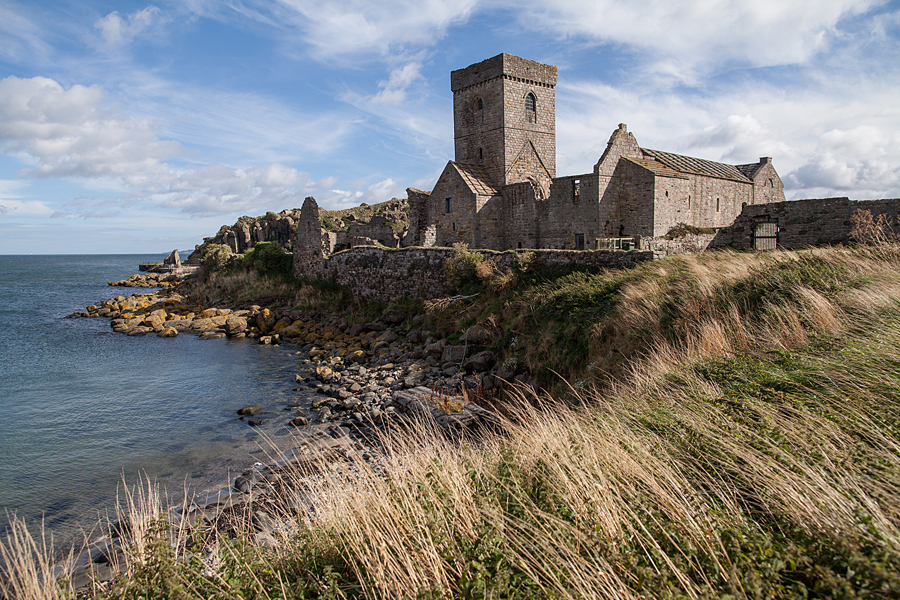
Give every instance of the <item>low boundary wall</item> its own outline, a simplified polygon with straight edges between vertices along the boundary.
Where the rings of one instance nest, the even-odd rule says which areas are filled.
[[[307,252],[295,252],[295,275],[301,279],[317,279],[331,281],[349,287],[356,296],[369,301],[388,302],[403,298],[428,299],[444,296],[450,291],[443,264],[456,253],[453,248],[437,247],[416,247],[396,249],[368,246],[358,246],[333,254],[326,258]],[[478,250],[486,259],[498,257],[510,266],[514,256],[526,252],[533,253],[538,261],[553,268],[566,266],[620,269],[633,267],[654,258],[653,252],[585,251],[540,249],[498,252],[487,250]]]
[[[852,228],[851,217],[858,209],[870,211],[874,216],[885,215],[892,224],[896,224],[900,213],[900,199],[886,199],[853,201],[846,197],[796,200],[766,204],[744,206],[733,225],[721,230],[710,247],[730,246],[736,248],[752,248],[754,243],[755,224],[765,222],[774,223],[777,228],[777,246],[786,249],[795,249],[811,246],[850,243],[849,234]]]

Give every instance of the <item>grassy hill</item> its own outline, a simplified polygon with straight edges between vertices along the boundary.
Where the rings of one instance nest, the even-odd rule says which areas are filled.
[[[398,432],[384,439],[389,459],[381,472],[362,462],[344,477],[324,477],[317,488],[316,515],[300,518],[298,533],[280,539],[275,549],[250,546],[244,536],[171,545],[163,528],[153,530],[137,554],[131,575],[103,593],[102,597],[459,598],[896,598],[900,592],[900,246],[887,245],[759,254],[724,252],[670,258],[624,272],[549,271],[527,261],[509,272],[470,260],[459,273],[468,300],[430,304],[429,325],[455,332],[475,325],[487,332],[503,361],[520,361],[545,378],[558,377],[553,394],[534,399],[525,390],[506,399],[499,431],[453,444],[426,428]]]

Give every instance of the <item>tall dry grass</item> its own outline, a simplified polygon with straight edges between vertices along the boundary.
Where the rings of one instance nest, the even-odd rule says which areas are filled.
[[[5,543],[0,543],[0,592],[3,598],[26,600],[57,600],[70,597],[72,592],[69,582],[69,571],[72,559],[71,551],[63,561],[58,561],[55,556],[52,540],[47,538],[46,532],[42,529],[40,538],[36,540],[28,530],[24,521],[14,517],[8,517],[9,524]]]
[[[764,255],[726,254],[661,262],[621,288],[614,320],[604,324],[606,337],[634,350],[621,376],[571,388],[566,402],[514,393],[495,433],[450,442],[427,422],[382,433],[383,461],[375,464],[356,455],[336,470],[324,464],[315,478],[300,473],[288,488],[313,500],[315,511],[297,518],[298,535],[278,538],[275,549],[249,549],[239,540],[252,532],[250,511],[243,534],[207,539],[203,560],[191,560],[186,537],[156,526],[153,487],[126,499],[129,527],[149,541],[131,545],[134,583],[115,587],[116,597],[249,597],[682,598],[895,597],[900,585],[900,283],[895,255],[884,251],[833,249]]]

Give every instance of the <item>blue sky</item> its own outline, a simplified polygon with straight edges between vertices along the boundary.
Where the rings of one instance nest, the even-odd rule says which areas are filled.
[[[630,2],[619,0],[413,0],[407,1],[329,0],[94,2],[0,0],[0,253],[130,253],[189,249],[242,215],[299,207],[308,194],[330,209],[403,197],[408,186],[430,189],[453,150],[450,71],[505,52],[557,66],[557,175],[590,172],[617,123],[626,122],[642,146],[732,163],[755,162],[761,156],[773,156],[789,199],[842,195],[862,199],[900,196],[900,3],[869,0],[649,0]]]

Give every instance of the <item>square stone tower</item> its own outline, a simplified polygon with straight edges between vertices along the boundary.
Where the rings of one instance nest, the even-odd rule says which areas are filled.
[[[555,87],[557,80],[557,70],[555,66],[543,64],[507,54],[502,54],[451,73],[451,87],[454,97],[455,162],[481,165],[499,187],[528,180],[549,190],[549,180],[555,177]]]

